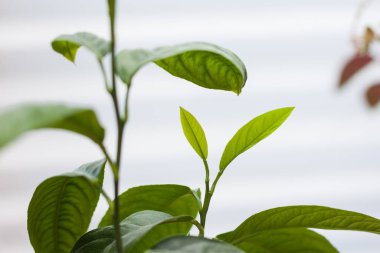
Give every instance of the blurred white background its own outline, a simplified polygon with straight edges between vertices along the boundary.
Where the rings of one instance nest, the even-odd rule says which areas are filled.
[[[364,88],[380,75],[375,66],[369,69],[340,93],[336,87],[341,64],[352,52],[349,38],[351,21],[358,4],[357,0],[264,1],[250,0],[195,0],[191,1],[157,0],[120,1],[118,25],[119,48],[151,48],[189,41],[209,41],[230,49],[238,54],[247,65],[249,79],[240,97],[228,92],[207,90],[170,76],[154,65],[147,66],[136,77],[132,93],[130,123],[127,127],[122,179],[122,188],[143,184],[175,183],[203,187],[204,170],[200,161],[183,136],[179,119],[179,105],[183,106],[194,114],[204,126],[209,143],[210,162],[214,176],[224,146],[238,128],[257,115],[278,107],[296,106],[294,113],[276,133],[233,162],[219,185],[209,213],[207,233],[211,236],[234,228],[253,213],[277,206],[304,204],[317,204],[362,212],[380,218],[380,155],[380,109],[368,110],[363,99]],[[0,110],[19,103],[36,101],[40,102],[59,101],[69,104],[88,106],[96,110],[104,126],[108,127],[107,144],[111,150],[115,145],[115,128],[111,102],[106,93],[94,57],[84,49],[79,52],[75,66],[50,50],[50,41],[59,34],[88,31],[107,37],[106,1],[80,0],[17,0],[7,1],[1,0],[0,8]],[[40,131],[24,136],[0,153],[0,252],[33,252],[28,240],[26,225],[27,205],[36,186],[47,177],[75,169],[81,164],[101,158],[101,153],[90,141],[77,135],[56,131]],[[380,236],[355,232],[322,232],[344,253],[377,253],[380,247]],[[91,227],[96,226],[107,206],[102,199]],[[111,177],[106,177],[106,187],[111,191]],[[379,5],[373,4],[370,10],[378,13]]]

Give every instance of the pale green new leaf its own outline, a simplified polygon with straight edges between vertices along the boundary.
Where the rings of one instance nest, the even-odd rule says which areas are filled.
[[[196,152],[201,158],[202,160],[206,160],[208,155],[208,146],[206,138],[204,131],[201,126],[197,120],[191,113],[184,109],[185,108],[180,107],[180,117],[183,131],[188,141]]]
[[[34,193],[28,208],[28,230],[30,241],[36,253],[66,253],[70,251],[76,242],[87,230],[100,195],[100,188],[102,187],[105,163],[105,159],[95,162],[83,165],[73,172],[53,177],[47,179],[38,186]]]
[[[209,43],[194,42],[172,46],[158,48],[153,50],[145,50],[141,49],[133,50],[124,50],[119,53],[117,57],[117,72],[122,81],[129,86],[134,76],[139,69],[148,63],[153,62],[174,76],[187,80],[205,88],[232,91],[239,94],[244,86],[247,78],[247,72],[244,64],[235,54],[228,50]]]
[[[162,212],[147,210],[132,214],[122,221],[120,225],[121,229],[123,249],[123,253],[142,253],[149,249],[161,241],[170,237],[178,235],[186,235],[189,231],[182,226],[181,223],[192,223],[194,218],[190,216],[174,216]],[[112,233],[112,227],[104,227],[91,231],[78,240],[71,253],[112,253],[116,252],[116,244],[114,240],[110,241],[110,236]]]
[[[267,210],[254,215],[249,218],[233,231],[225,234],[219,235],[218,238],[234,245],[245,238],[254,236],[257,232],[270,231],[278,229],[303,228],[311,228],[337,230],[350,230],[367,232],[380,234],[380,220],[363,214],[349,211],[320,206],[289,206],[287,207],[281,207]]]
[[[245,252],[229,244],[220,241],[197,237],[189,236],[176,236],[163,241],[158,244],[146,253],[208,253],[243,253]]]
[[[233,244],[248,253],[296,253],[294,252],[303,253],[338,253],[335,247],[325,238],[321,235],[313,231],[303,228],[294,228],[290,229],[279,229],[259,232],[251,236],[243,237]]]
[[[111,51],[110,42],[107,41],[93,34],[85,32],[81,32],[73,34],[67,35],[62,35],[53,40],[51,44],[54,50],[62,55],[71,62],[75,62],[76,54],[78,49],[82,46],[94,53],[98,60],[100,60]]]
[[[92,110],[88,109],[77,108],[54,104],[36,104],[32,105],[21,105],[10,109],[0,113],[0,149],[8,144],[24,133],[32,130],[48,128],[68,130],[85,136],[99,144],[104,140],[104,130],[98,121],[96,115]]]
[[[199,209],[199,205],[194,193],[189,187],[180,185],[146,185],[142,186],[131,188],[119,196],[120,210],[120,220],[124,219],[134,213],[145,210],[153,210],[167,213],[173,216],[186,215],[196,217]],[[100,222],[99,227],[109,226],[113,224],[112,212],[110,208]],[[183,223],[178,226],[182,226],[184,230],[190,230],[191,225]]]
[[[237,132],[229,142],[226,146],[221,159],[219,167],[222,172],[237,156],[238,156],[249,149],[268,136],[274,132],[286,120],[293,110],[293,107],[287,107],[270,111],[259,116],[255,118],[242,127]]]

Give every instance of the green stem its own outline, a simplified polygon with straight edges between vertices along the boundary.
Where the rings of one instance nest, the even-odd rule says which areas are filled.
[[[200,211],[200,215],[201,223],[202,227],[205,227],[206,222],[206,218],[208,207],[210,200],[210,196],[209,177],[209,168],[208,163],[206,159],[203,160],[206,174],[205,177],[205,197],[203,203],[204,203],[202,208]],[[200,236],[202,235],[200,234],[199,234]]]
[[[116,165],[111,158],[106,149],[104,145],[103,144],[99,144],[100,148],[105,156],[111,167],[113,175],[117,175],[118,173],[118,169]]]
[[[212,185],[210,192],[211,195],[213,195],[217,184],[223,174],[224,171],[219,171]]]
[[[209,168],[207,160],[203,160],[203,161],[205,168],[206,175],[205,178],[205,186],[206,192],[209,192],[210,188],[209,190]]]
[[[104,65],[102,61],[103,60],[99,60],[98,58],[98,63],[103,77],[106,90],[110,93],[111,93],[111,89],[109,85],[107,76]]]
[[[224,171],[219,171],[212,185],[210,190],[208,190],[209,186],[208,187],[207,176],[206,177],[206,189],[203,207],[200,213],[201,225],[205,230],[206,224],[207,215],[211,200],[215,191],[216,186]],[[205,166],[207,164],[206,162]],[[208,170],[208,165],[207,168]]]
[[[121,159],[123,134],[124,124],[121,119],[120,115],[118,98],[117,94],[116,77],[116,61],[115,57],[116,41],[115,27],[116,5],[116,0],[108,0],[109,11],[110,25],[111,49],[111,83],[112,87],[110,92],[114,106],[117,123],[118,132],[117,141],[117,153],[115,165],[116,165],[116,169],[114,172],[114,204],[113,221],[115,232],[115,237],[117,252],[122,253],[123,251],[123,247],[121,237],[119,211],[120,213],[119,198],[119,172]]]
[[[106,200],[108,204],[110,209],[113,210],[113,202],[111,198],[109,196],[104,190],[101,186],[100,189],[101,193]]]
[[[199,231],[199,236],[204,237],[204,228],[198,221],[194,219],[195,220],[191,221],[192,224],[196,226]]]
[[[124,124],[124,125],[128,122],[129,116],[129,99],[131,87],[131,86],[130,84],[127,88],[125,101],[124,112],[124,118],[122,120]]]

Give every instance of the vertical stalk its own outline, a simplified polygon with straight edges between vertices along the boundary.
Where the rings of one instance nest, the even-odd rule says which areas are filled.
[[[205,169],[205,197],[203,202],[204,204],[201,211],[200,212],[201,225],[204,227],[206,222],[206,218],[209,202],[211,200],[208,200],[210,196],[209,195],[210,191],[209,180],[210,182],[209,175],[209,168],[207,160],[203,160],[204,165]],[[201,236],[201,232],[199,235]]]
[[[108,0],[109,11],[110,25],[111,49],[111,87],[110,92],[114,106],[116,117],[118,131],[117,140],[117,153],[115,165],[116,165],[116,169],[114,173],[114,205],[113,220],[115,232],[115,237],[117,252],[122,253],[123,251],[120,228],[120,222],[119,213],[120,209],[119,202],[119,174],[121,158],[122,144],[123,135],[124,123],[121,119],[120,113],[117,93],[116,78],[116,62],[115,57],[116,39],[115,28],[116,4],[116,0]]]
[[[205,229],[206,224],[206,220],[209,207],[212,197],[215,191],[216,186],[224,171],[219,171],[211,187],[212,188],[208,190],[209,186],[208,187],[208,183],[206,183],[206,189],[205,195],[204,202],[202,209],[200,213],[201,224],[204,229]],[[207,182],[207,176],[206,178],[206,182]],[[207,167],[208,169],[208,166]]]

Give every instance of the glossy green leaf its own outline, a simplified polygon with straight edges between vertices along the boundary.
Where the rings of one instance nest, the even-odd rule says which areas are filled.
[[[164,212],[174,216],[185,215],[196,217],[199,209],[198,202],[194,195],[193,191],[188,187],[180,185],[146,185],[128,189],[127,191],[120,195],[119,199],[120,205],[120,220],[124,219],[134,213],[145,210],[151,210]],[[108,210],[98,226],[102,227],[114,224],[113,223],[111,210]],[[185,228],[190,229],[189,224],[180,224]]]
[[[252,236],[259,232],[268,231],[279,229],[300,228],[312,228],[338,230],[350,230],[368,232],[380,234],[380,220],[366,215],[354,212],[320,206],[289,206],[287,207],[281,207],[267,210],[254,215],[249,218],[233,231],[225,234],[219,235],[218,238],[229,243],[234,244],[240,241],[244,238]]]
[[[15,107],[0,113],[0,149],[8,144],[24,133],[33,130],[47,128],[63,129],[77,133],[88,137],[97,143],[102,143],[104,136],[104,130],[98,121],[95,113],[91,109],[74,108],[56,104],[34,105],[23,105]]]
[[[292,253],[296,252],[301,253],[338,253],[335,247],[325,238],[321,235],[313,231],[303,228],[294,228],[292,229],[279,229],[260,232],[254,234],[248,237],[243,237],[239,240],[234,242],[234,245],[248,253]]]
[[[286,120],[293,110],[293,107],[289,107],[285,108],[282,108],[270,111],[259,116],[255,118],[242,127],[237,132],[229,142],[226,146],[221,159],[219,167],[221,171],[225,169],[235,158],[252,147],[265,138],[274,132]]]
[[[28,229],[30,241],[36,253],[66,253],[70,251],[76,242],[87,230],[98,201],[103,180],[105,160],[103,160],[83,165],[73,172],[49,178],[40,184],[35,191],[28,208]]]
[[[188,141],[196,152],[201,158],[201,159],[206,160],[208,155],[208,146],[206,138],[204,131],[201,126],[197,120],[191,113],[184,109],[185,108],[180,107],[180,117],[183,131]]]
[[[209,253],[243,253],[245,252],[229,244],[220,241],[212,240],[204,238],[189,236],[177,236],[165,240],[156,245],[153,249],[149,250],[148,253]]]
[[[147,210],[132,214],[121,222],[121,230],[124,253],[143,253],[159,242],[167,238],[177,235],[186,235],[189,231],[182,226],[181,223],[190,223],[195,219],[190,216],[174,216],[161,212]],[[110,242],[110,236],[112,233],[112,227],[105,227],[103,228],[99,228],[86,234],[80,239],[78,241],[74,247],[72,253],[112,253],[116,252],[116,248],[115,241]]]
[[[82,46],[86,48],[96,55],[97,59],[100,60],[111,51],[110,44],[109,42],[93,34],[85,32],[82,32],[69,35],[62,35],[58,37],[52,41],[52,47],[54,50],[62,55],[71,62],[75,62],[76,54],[78,49]]]
[[[153,62],[174,76],[187,80],[205,88],[232,91],[239,94],[245,84],[247,77],[246,69],[243,63],[235,54],[228,50],[208,43],[188,43],[178,45],[158,48],[154,50],[145,50],[141,49],[133,50],[124,50],[117,55],[117,71],[120,78],[128,85],[130,85],[133,77],[139,69],[148,63]]]

